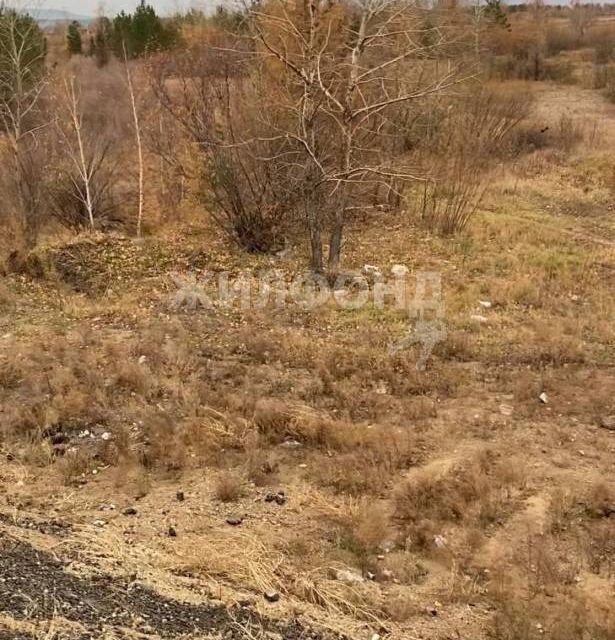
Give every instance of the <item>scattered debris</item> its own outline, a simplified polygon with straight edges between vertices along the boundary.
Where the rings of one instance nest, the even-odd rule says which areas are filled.
[[[382,380],[380,380],[375,387],[375,390],[376,394],[381,395],[387,395],[389,391],[387,387],[386,382]]]
[[[364,577],[358,572],[351,569],[336,569],[333,573],[334,577],[338,580],[347,584],[351,584],[362,583],[365,581]]]
[[[444,536],[440,535],[435,535],[434,538],[434,542],[435,546],[439,548],[443,548],[447,546],[448,543],[446,538]]]
[[[274,502],[281,506],[285,504],[287,500],[284,491],[279,491],[276,493],[268,493],[265,497],[265,502],[269,503]]]
[[[282,447],[293,449],[301,448],[303,445],[301,442],[295,439],[288,439],[283,442],[279,445]]]
[[[499,410],[501,414],[508,417],[512,416],[514,409],[511,405],[503,404],[499,406]]]
[[[381,276],[382,274],[381,270],[376,266],[368,264],[365,264],[362,270],[363,274],[367,276],[370,276],[376,278]]]

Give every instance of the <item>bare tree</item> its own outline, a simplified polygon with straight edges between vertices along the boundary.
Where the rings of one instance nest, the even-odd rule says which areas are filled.
[[[578,0],[571,0],[570,5],[570,25],[577,41],[577,47],[581,43],[587,31],[591,27],[593,20],[593,16],[592,7],[587,4],[583,4]]]
[[[352,212],[363,207],[366,189],[382,184],[389,190],[404,182],[420,178],[415,169],[407,164],[395,141],[405,109],[416,109],[421,101],[468,79],[472,74],[464,64],[463,32],[455,35],[444,26],[425,27],[425,11],[417,4],[400,0],[362,0],[352,3],[310,0],[291,2],[274,0],[264,5],[258,4],[246,8],[259,54],[280,79],[276,97],[285,96],[286,100],[281,106],[285,116],[268,122],[269,127],[280,139],[295,141],[312,194],[322,191],[322,197],[308,209],[307,218],[312,250],[312,268],[322,270],[321,228],[328,228],[328,271],[334,275],[339,269],[345,227]],[[324,201],[329,205],[324,211],[319,205]]]
[[[137,148],[138,160],[138,204],[137,227],[137,236],[141,237],[144,202],[144,166],[143,151],[140,121],[133,81],[127,54],[125,43],[122,43],[123,49],[126,80],[129,92]]]
[[[203,61],[196,62],[192,53],[182,61],[169,62],[167,71],[157,74],[153,86],[162,106],[179,121],[203,153],[209,190],[213,192],[214,216],[250,250],[266,250],[272,246],[272,237],[256,227],[275,224],[286,210],[291,223],[301,217],[309,239],[312,270],[325,271],[324,235],[328,244],[327,269],[332,276],[339,271],[346,226],[355,214],[371,206],[388,207],[400,204],[405,182],[425,179],[405,143],[406,129],[431,100],[475,75],[465,60],[473,45],[463,21],[454,22],[454,16],[404,0],[273,0],[245,6],[241,29],[231,37],[212,38]]]
[[[56,117],[56,129],[59,135],[59,156],[57,160],[57,177],[48,187],[53,213],[62,223],[72,227],[87,227],[91,230],[109,223],[108,217],[114,210],[111,185],[112,172],[109,166],[108,156],[113,141],[109,133],[109,123],[95,111],[94,100],[98,97],[86,83],[84,91],[83,80],[90,64],[78,61],[63,80],[55,83],[61,87],[57,100]]]
[[[28,246],[34,242],[38,229],[38,209],[40,194],[40,158],[37,154],[38,134],[47,121],[41,119],[38,109],[46,84],[46,78],[44,64],[46,51],[44,38],[35,20],[15,7],[9,8],[3,4],[0,8],[0,125],[12,170],[9,178],[11,182],[22,239]]]
[[[90,228],[94,229],[95,224],[94,213],[94,205],[92,197],[92,184],[93,172],[95,164],[87,161],[83,131],[83,116],[80,107],[80,103],[79,96],[75,87],[75,77],[72,76],[64,81],[66,104],[66,108],[76,143],[76,149],[70,143],[70,139],[67,137],[68,146],[71,151],[71,156],[84,190],[77,189],[78,194],[84,193],[81,198],[86,209]]]

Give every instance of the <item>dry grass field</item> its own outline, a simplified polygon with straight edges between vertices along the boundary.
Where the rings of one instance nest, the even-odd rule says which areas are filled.
[[[173,304],[183,274],[278,267],[293,275],[306,264],[298,246],[282,258],[242,254],[202,219],[174,224],[143,240],[95,234],[39,245],[22,275],[9,275],[0,282],[0,419],[3,435],[0,463],[0,638],[342,638],[363,639],[609,640],[615,637],[615,263],[614,172],[615,108],[601,93],[581,86],[536,82],[529,87],[536,97],[528,127],[548,128],[544,145],[497,169],[478,213],[463,234],[444,241],[402,217],[356,220],[347,241],[345,267],[359,271],[368,263],[386,270],[395,264],[441,273],[448,334],[422,372],[416,369],[418,350],[411,348],[390,356],[388,346],[406,333],[407,317],[391,307],[344,310],[336,307],[245,310],[223,307],[188,309]]]

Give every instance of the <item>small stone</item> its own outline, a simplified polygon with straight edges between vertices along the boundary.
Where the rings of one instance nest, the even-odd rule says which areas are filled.
[[[540,402],[544,404],[548,404],[549,401],[548,398],[547,394],[544,392],[542,392],[539,397]]]
[[[137,509],[133,507],[126,507],[122,512],[123,515],[128,516],[132,516],[137,515]]]
[[[270,590],[263,593],[264,597],[268,602],[273,603],[278,602],[280,599],[280,595],[277,591]]]
[[[226,523],[232,526],[237,526],[241,525],[243,521],[243,517],[239,516],[230,516],[226,518]]]
[[[185,495],[183,491],[177,491],[176,496],[177,501],[179,502],[183,502],[185,499]]]
[[[104,441],[108,441],[111,439],[111,435],[109,432],[105,432],[101,435],[101,439]]]
[[[605,416],[601,418],[600,426],[605,429],[613,431],[615,431],[615,415],[610,415],[612,416]]]
[[[177,537],[177,532],[175,528],[173,526],[169,526],[168,529],[168,536],[173,538]]]
[[[482,308],[487,309],[491,309],[493,305],[492,304],[490,301],[479,300],[479,304]]]
[[[484,316],[478,314],[474,314],[470,316],[471,320],[480,324],[484,324],[488,322],[488,319]]]

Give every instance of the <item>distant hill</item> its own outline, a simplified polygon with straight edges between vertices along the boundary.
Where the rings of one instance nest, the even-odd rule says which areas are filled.
[[[42,27],[47,27],[52,26],[58,23],[77,21],[84,25],[87,25],[92,21],[93,17],[75,14],[63,10],[38,8],[29,11],[32,15]]]

